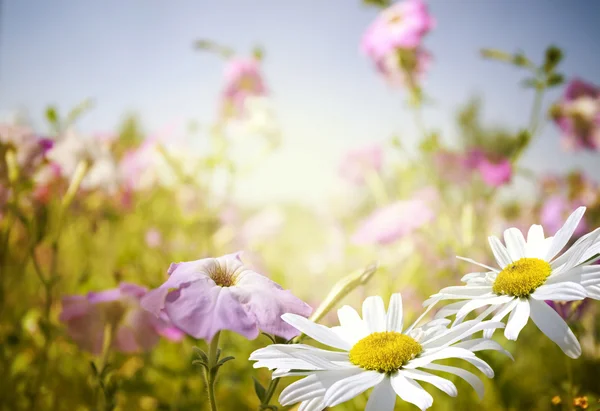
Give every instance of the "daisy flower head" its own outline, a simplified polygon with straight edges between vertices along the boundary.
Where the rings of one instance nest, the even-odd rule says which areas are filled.
[[[418,382],[429,383],[451,396],[457,396],[456,386],[450,381],[429,371],[438,371],[456,375],[471,385],[479,395],[483,395],[483,384],[477,376],[462,368],[434,363],[439,360],[454,358],[466,360],[489,377],[493,377],[493,371],[487,363],[477,357],[474,352],[482,350],[496,350],[506,353],[498,343],[484,338],[476,338],[463,341],[479,331],[503,327],[503,323],[487,321],[471,320],[449,329],[447,319],[438,319],[415,328],[420,319],[410,327],[404,328],[401,294],[393,294],[387,312],[381,297],[375,296],[365,299],[362,308],[362,319],[352,307],[344,306],[338,312],[340,325],[332,328],[317,324],[305,318],[289,313],[282,316],[283,320],[308,336],[321,343],[337,349],[337,351],[325,350],[302,344],[274,344],[251,353],[250,360],[256,361],[254,368],[266,367],[274,371],[273,378],[289,376],[305,376],[284,389],[278,399],[283,406],[300,402],[299,411],[317,411],[343,403],[372,388],[372,392],[366,406],[367,411],[393,411],[397,396],[423,410],[429,408],[433,402],[432,396]]]
[[[545,237],[543,227],[539,225],[530,226],[526,239],[518,228],[509,228],[504,233],[505,245],[495,236],[489,237],[489,242],[499,268],[490,267],[469,259],[459,258],[483,267],[486,271],[467,274],[461,279],[467,285],[446,287],[426,301],[425,306],[441,300],[463,300],[446,306],[437,313],[438,318],[456,314],[455,324],[459,323],[470,313],[479,308],[488,307],[478,318],[484,318],[492,314],[492,321],[501,321],[509,315],[504,333],[507,339],[515,340],[530,318],[541,331],[553,341],[571,358],[577,358],[582,353],[579,342],[564,320],[544,301],[575,301],[594,296],[594,291],[600,283],[600,266],[592,265],[598,258],[600,229],[583,236],[565,251],[558,255],[568,243],[581,220],[586,207],[580,207],[570,215],[565,223],[553,237]],[[490,338],[494,330],[489,330],[483,334]]]

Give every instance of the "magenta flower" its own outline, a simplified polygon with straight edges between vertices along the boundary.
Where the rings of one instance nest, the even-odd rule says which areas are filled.
[[[566,88],[565,93],[561,101],[554,105],[551,110],[551,114],[555,122],[562,132],[563,143],[566,148],[572,150],[587,149],[596,151],[600,149],[600,87],[585,82],[576,78],[571,81]]]
[[[243,115],[245,102],[248,97],[266,95],[267,91],[264,82],[260,68],[260,61],[253,58],[233,58],[227,62],[224,73],[225,81],[225,86],[222,92],[222,108],[224,117],[237,117]]]
[[[409,200],[399,201],[384,207],[378,209],[364,220],[352,237],[352,242],[361,245],[376,244],[383,245],[392,243],[410,234],[430,221],[434,218],[434,213],[430,206],[431,200],[427,191],[427,196],[423,195],[418,195]]]
[[[21,177],[31,177],[42,164],[45,159],[46,154],[52,147],[54,142],[48,139],[39,137],[29,128],[24,126],[11,124],[0,124],[0,156],[2,160],[4,159],[6,150],[14,150],[16,161],[18,165]],[[0,176],[6,173],[4,162],[0,160]]]
[[[298,336],[297,330],[280,319],[283,313],[293,313],[304,316],[311,315],[311,307],[271,280],[245,267],[242,263],[238,253],[215,258],[207,258],[194,261],[171,264],[168,271],[169,279],[158,288],[149,292],[142,300],[142,306],[157,316],[164,315],[175,325],[193,337],[210,341],[216,333],[222,330],[233,331],[249,339],[255,339],[261,331],[288,339]]]
[[[548,305],[552,307],[565,321],[570,321],[574,322],[578,321],[589,306],[589,298],[584,300],[570,301],[545,301]]]
[[[422,0],[406,0],[394,4],[379,14],[375,20],[367,29],[363,37],[361,45],[362,50],[376,62],[391,54],[395,54],[397,49],[414,49],[420,46],[423,38],[435,25],[435,21],[429,14],[427,6]]]
[[[478,163],[477,167],[483,181],[489,186],[494,187],[498,187],[510,182],[512,175],[512,165],[508,159],[501,159],[495,162],[485,157],[483,157]]]
[[[96,354],[102,353],[105,329],[109,326],[114,328],[114,336],[112,348],[123,353],[130,353],[147,351],[154,347],[159,340],[161,336],[173,341],[179,341],[185,335],[163,318],[158,318],[145,310],[140,305],[140,300],[147,292],[146,288],[130,283],[121,283],[118,288],[97,292],[91,292],[86,295],[77,295],[64,297],[62,302],[63,308],[59,318],[67,327],[67,332],[70,336],[81,348]]]
[[[345,179],[356,184],[360,184],[364,182],[367,173],[372,172],[377,172],[381,171],[383,153],[380,145],[376,144],[371,145],[348,151],[342,161],[340,168],[340,175]]]

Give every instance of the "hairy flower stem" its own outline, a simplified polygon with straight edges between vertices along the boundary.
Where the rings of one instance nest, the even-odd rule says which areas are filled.
[[[115,405],[115,390],[109,387],[107,376],[108,376],[107,367],[108,367],[111,350],[112,345],[114,341],[115,335],[116,323],[105,325],[102,352],[100,359],[99,364],[96,368],[97,372],[96,376],[98,385],[96,391],[96,399],[97,409],[99,410],[103,408],[107,411],[114,409]],[[99,391],[101,391],[103,395],[103,400],[100,399]],[[105,406],[102,407],[102,402]]]
[[[220,332],[217,332],[211,341],[209,346],[208,361],[208,366],[205,374],[207,386],[208,395],[210,406],[211,411],[217,411],[216,399],[214,389],[215,382],[218,369],[217,367],[218,357],[218,346],[219,342]]]

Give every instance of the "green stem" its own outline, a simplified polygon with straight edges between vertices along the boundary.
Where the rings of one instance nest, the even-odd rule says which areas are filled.
[[[218,356],[217,358],[220,333],[221,332],[217,332],[213,338],[210,343],[208,357],[208,367],[206,371],[207,388],[210,407],[211,411],[217,411],[216,398],[215,399],[214,387],[216,378],[217,370],[216,365],[218,361]]]
[[[573,383],[573,377],[572,360],[565,356],[566,361],[567,377],[567,395],[566,406],[567,410],[574,410],[574,406]]]
[[[272,379],[265,393],[260,409],[262,410],[267,409],[272,398],[275,392],[277,387],[280,380],[279,378],[274,378],[276,379]]]

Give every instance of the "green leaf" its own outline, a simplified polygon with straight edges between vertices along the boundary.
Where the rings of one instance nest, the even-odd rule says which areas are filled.
[[[72,109],[68,114],[65,121],[65,126],[71,125],[81,117],[87,111],[93,108],[94,103],[92,99],[87,98]]]
[[[517,52],[519,53],[514,54],[512,58],[512,62],[517,66],[522,67],[532,67],[534,66],[532,62],[521,52]]]
[[[95,377],[97,377],[99,373],[98,374],[98,370],[94,362],[92,361],[90,361],[90,365],[92,372]]]
[[[56,107],[52,106],[47,106],[45,114],[46,118],[51,125],[54,126],[58,126],[59,122],[59,116]]]
[[[548,87],[554,87],[563,84],[565,79],[563,75],[559,73],[552,73],[547,79],[546,83]]]
[[[256,394],[258,398],[261,402],[264,400],[266,392],[265,388],[261,385],[259,381],[253,376],[252,378],[254,383],[254,389]]]
[[[208,363],[208,358],[207,354],[200,348],[195,346],[193,348],[194,353],[199,357],[199,359],[205,363]]]
[[[513,57],[508,53],[501,51],[502,50],[484,48],[480,50],[480,53],[483,58],[486,58],[500,61],[509,62],[513,60]]]
[[[367,5],[368,6],[372,6],[381,8],[385,8],[390,6],[391,4],[391,0],[363,0],[363,4]]]
[[[526,78],[521,81],[521,83],[522,87],[527,88],[532,88],[536,89],[541,87],[543,85],[535,78]]]
[[[256,60],[261,61],[264,59],[265,54],[264,49],[258,46],[257,46],[253,49],[252,54],[253,56]]]

